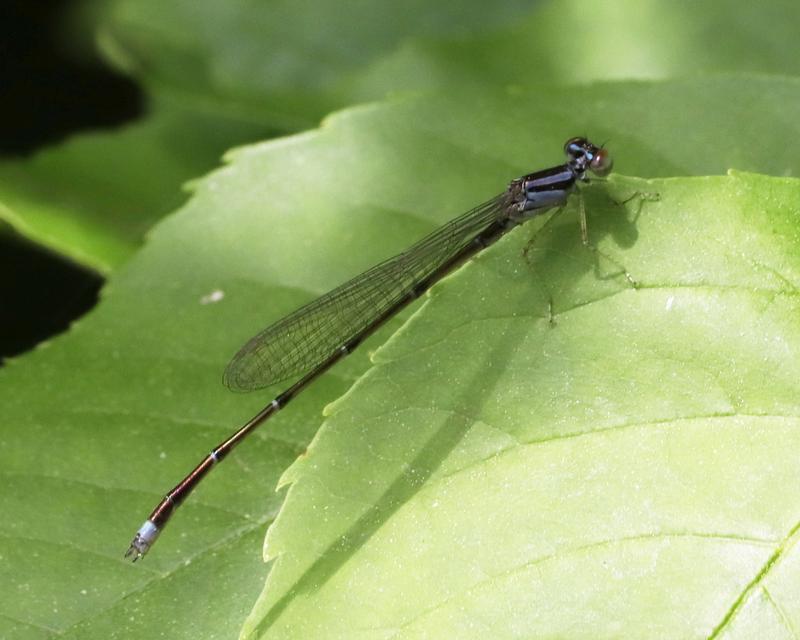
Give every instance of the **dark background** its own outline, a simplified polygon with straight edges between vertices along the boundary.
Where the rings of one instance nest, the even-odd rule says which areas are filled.
[[[144,110],[143,95],[135,82],[106,66],[90,51],[74,52],[66,47],[65,27],[70,10],[75,3],[70,0],[1,0],[0,5],[0,162],[24,161],[25,157],[83,131],[117,126],[141,116]],[[101,276],[28,241],[0,221],[0,360],[27,351],[46,338],[67,329],[71,321],[93,307],[103,282]]]

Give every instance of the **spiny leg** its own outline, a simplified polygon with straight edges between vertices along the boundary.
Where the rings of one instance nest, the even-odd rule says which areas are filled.
[[[623,200],[610,199],[617,206],[623,207],[635,199],[639,199],[639,203],[632,221],[631,224],[636,224],[640,215],[645,202],[655,202],[660,201],[660,194],[657,192],[634,191],[632,194]]]
[[[548,321],[551,326],[555,326],[555,319],[553,311],[553,298],[549,289],[544,283],[544,279],[538,275],[536,267],[530,255],[536,241],[541,232],[549,226],[564,209],[564,206],[559,206],[540,227],[534,231],[523,249],[523,256],[529,267],[534,273],[534,280],[541,291],[545,300],[547,301]]]
[[[633,289],[637,289],[639,285],[622,263],[602,251],[590,243],[588,235],[588,225],[583,196],[579,190],[578,194],[581,235],[582,245],[595,255],[595,263],[594,267],[596,278],[603,280],[614,278],[622,274]],[[600,271],[600,267],[598,257],[601,257],[609,262],[619,269],[619,272],[611,274],[604,274]]]

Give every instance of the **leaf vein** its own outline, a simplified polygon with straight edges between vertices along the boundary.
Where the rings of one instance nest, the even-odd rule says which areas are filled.
[[[712,640],[719,637],[721,632],[726,628],[742,608],[752,594],[759,588],[763,588],[763,584],[769,574],[782,558],[785,552],[796,543],[800,529],[800,522],[797,522],[785,537],[780,542],[774,552],[762,566],[751,581],[731,605],[720,622],[707,639]]]

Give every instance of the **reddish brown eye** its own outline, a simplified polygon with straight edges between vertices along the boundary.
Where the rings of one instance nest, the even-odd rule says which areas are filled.
[[[607,175],[612,170],[613,162],[607,150],[603,149],[599,149],[595,154],[590,163],[590,170],[598,176],[602,177]]]

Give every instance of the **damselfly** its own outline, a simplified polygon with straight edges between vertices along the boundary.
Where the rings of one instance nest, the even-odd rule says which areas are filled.
[[[446,274],[496,241],[511,229],[544,212],[564,205],[579,182],[589,182],[588,172],[604,177],[611,170],[612,162],[607,151],[583,138],[572,138],[565,143],[566,163],[526,175],[512,181],[503,193],[454,219],[400,254],[381,263],[266,328],[244,345],[227,366],[224,376],[224,383],[233,390],[256,390],[290,378],[297,380],[244,425],[216,447],[182,480],[162,500],[136,534],[126,554],[135,561],[149,550],[175,510],[214,466],[263,422],[287,405],[289,401],[401,310],[425,292]],[[582,218],[582,227],[585,237],[585,222]]]

